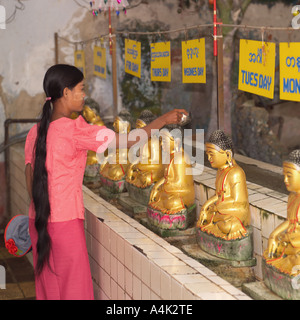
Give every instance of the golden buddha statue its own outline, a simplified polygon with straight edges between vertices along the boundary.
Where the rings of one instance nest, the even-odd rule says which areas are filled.
[[[278,226],[271,234],[268,241],[268,246],[264,253],[264,258],[267,264],[275,268],[281,272],[289,275],[294,276],[300,273],[300,224],[299,220],[300,216],[300,150],[294,150],[283,164],[283,168],[284,182],[288,191],[290,191],[287,206],[287,220]]]
[[[158,138],[158,136],[156,141],[151,140],[156,138],[154,137],[148,139],[148,143],[144,144],[140,151],[140,158],[137,162],[131,163],[128,169],[126,176],[126,182],[138,188],[144,189],[150,186],[158,181],[163,175],[163,166],[161,156],[160,144]],[[136,122],[136,128],[139,129],[144,127],[153,121],[155,117],[152,112],[148,110],[144,110],[141,114],[139,118]]]
[[[128,149],[117,148],[112,154],[108,153],[104,160],[101,164],[99,172],[101,177],[116,181],[124,179],[125,183],[125,177],[128,165]],[[119,114],[115,119],[113,125],[115,132],[120,134],[129,133],[131,128],[131,114],[126,110],[122,110]]]
[[[87,153],[87,159],[86,164],[85,177],[96,177],[98,174],[99,168],[99,164],[96,153],[95,151],[89,150]],[[83,108],[82,115],[85,120],[90,124],[93,125],[104,126],[104,123],[101,118],[97,113],[96,109],[90,107],[86,104]],[[73,112],[70,118],[74,120],[78,118],[79,114],[78,112]],[[94,100],[90,99],[88,100],[91,102]]]
[[[196,226],[203,232],[225,240],[231,240],[240,239],[248,235],[246,227],[250,225],[250,213],[245,173],[237,164],[233,157],[233,145],[231,140],[222,130],[217,130],[211,136],[209,140],[206,144],[206,152],[211,166],[218,169],[215,183],[216,189],[216,194],[205,202],[201,209],[199,219]]]
[[[95,109],[91,108],[87,105],[85,105],[83,109],[82,114],[85,120],[92,125],[104,126],[104,123],[101,118],[97,113]],[[99,164],[97,159],[96,152],[91,150],[90,149],[87,153],[87,157],[86,166],[90,166],[97,165]],[[91,174],[88,172],[86,172],[86,175],[90,175],[94,176],[98,172],[95,172]],[[95,170],[99,171],[99,167]],[[88,170],[86,171],[90,171],[92,170]]]
[[[160,133],[162,140],[162,149],[169,158],[168,164],[164,164],[164,175],[153,187],[151,192],[147,211],[149,221],[164,229],[183,229],[187,227],[189,208],[194,207],[195,201],[195,196],[193,175],[191,173],[191,165],[189,157],[184,151],[182,147],[182,133],[178,127],[175,131],[174,129],[171,134],[170,130],[162,129]],[[167,126],[171,128],[175,126]]]
[[[83,109],[82,114],[86,121],[91,124],[100,126],[104,126],[104,123],[101,118],[97,113],[95,109],[91,108],[87,105],[85,105]]]

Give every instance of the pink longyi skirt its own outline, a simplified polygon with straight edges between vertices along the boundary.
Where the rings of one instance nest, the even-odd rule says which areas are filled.
[[[87,250],[83,222],[81,218],[68,221],[48,223],[48,231],[51,239],[50,265],[52,272],[46,264],[41,274],[35,277],[36,297],[37,300],[94,300],[93,289],[90,267]],[[35,267],[37,259],[36,245],[37,241],[37,232],[34,225],[34,219],[29,219],[29,230],[32,243],[33,261]]]

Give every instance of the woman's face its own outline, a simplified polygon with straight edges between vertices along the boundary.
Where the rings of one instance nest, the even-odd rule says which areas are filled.
[[[69,90],[68,91],[68,101],[72,112],[80,112],[83,110],[85,94],[84,89],[84,82],[82,81],[76,85],[73,89]]]

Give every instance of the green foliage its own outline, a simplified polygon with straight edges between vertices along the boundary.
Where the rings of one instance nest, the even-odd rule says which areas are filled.
[[[141,79],[138,78],[126,73],[122,76],[121,85],[121,91],[123,106],[130,111],[135,121],[142,111],[146,109],[151,110],[154,115],[161,115],[161,83],[157,82],[151,82],[150,68],[151,60],[151,56],[150,43],[161,40],[158,35],[151,36],[141,35],[135,40],[141,42],[141,54],[142,58],[141,65]],[[126,26],[125,29],[129,31],[134,31],[138,30],[144,32],[151,32],[166,29],[166,26],[158,23],[147,26],[136,21],[135,21],[133,25]],[[121,51],[125,53],[125,42],[123,37],[118,38]],[[126,64],[124,60],[122,64]],[[124,59],[125,55],[121,57]]]

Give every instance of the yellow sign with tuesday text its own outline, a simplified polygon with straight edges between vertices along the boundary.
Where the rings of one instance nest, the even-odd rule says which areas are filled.
[[[85,78],[85,54],[83,50],[76,50],[74,53],[74,63],[75,67],[77,67],[83,74]]]
[[[93,74],[103,79],[106,79],[106,49],[103,47],[96,46],[95,45],[93,54],[94,68]]]
[[[238,89],[244,91],[273,99],[274,95],[275,69],[275,43],[249,40],[242,40],[240,42],[239,67],[239,82]]]
[[[170,42],[161,42],[157,43],[153,43],[150,45],[151,55],[151,81],[155,81],[170,82],[171,80],[171,47]]]
[[[300,101],[300,43],[280,43],[280,78],[280,100]]]
[[[141,42],[133,41],[135,40],[125,39],[125,72],[137,77],[141,78]]]
[[[206,71],[205,48],[205,38],[200,39],[192,40],[182,42],[182,79],[183,83],[206,83]]]

